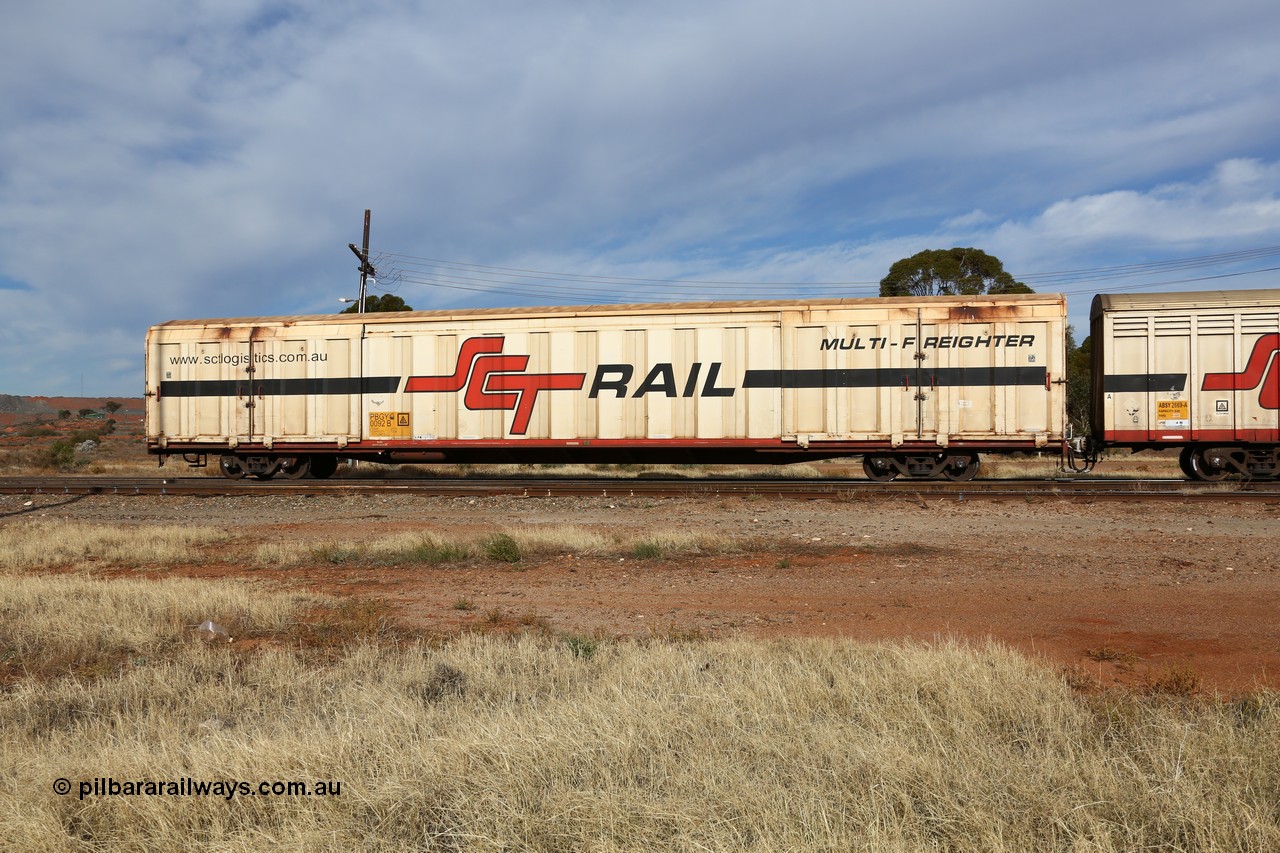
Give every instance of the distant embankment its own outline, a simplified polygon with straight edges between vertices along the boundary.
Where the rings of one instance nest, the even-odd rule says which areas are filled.
[[[30,398],[12,395],[0,394],[0,413],[25,414],[40,414],[47,413],[51,410],[44,402]]]

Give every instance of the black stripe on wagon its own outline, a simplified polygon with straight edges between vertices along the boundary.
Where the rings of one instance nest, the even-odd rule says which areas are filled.
[[[205,397],[339,395],[382,393],[395,393],[402,380],[401,376],[385,377],[362,377],[245,380],[205,380],[161,381],[159,391],[160,397]]]
[[[743,388],[782,388],[786,389],[908,387],[917,385],[917,373],[916,369],[886,368],[854,369],[747,370],[743,380]],[[1013,386],[1044,385],[1046,381],[1046,369],[1042,367],[976,367],[972,368],[954,368],[922,369],[918,371],[919,383],[942,387],[975,386]]]
[[[1155,392],[1159,391],[1180,392],[1185,390],[1188,376],[1184,373],[1176,374],[1126,374],[1104,375],[1103,382],[1103,392]]]

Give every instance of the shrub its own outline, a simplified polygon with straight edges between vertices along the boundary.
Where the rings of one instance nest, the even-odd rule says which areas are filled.
[[[661,559],[663,556],[663,548],[661,544],[654,540],[643,540],[636,543],[632,550],[632,555],[638,559]]]
[[[75,454],[76,442],[72,439],[60,439],[50,446],[45,455],[45,462],[47,466],[63,470],[71,470],[75,465]]]
[[[518,543],[509,534],[495,534],[484,542],[484,550],[487,557],[498,562],[514,563],[521,561],[521,551]]]
[[[463,561],[470,556],[469,549],[464,545],[455,543],[439,541],[428,537],[418,544],[409,548],[403,555],[406,562],[415,562],[436,564]]]
[[[564,637],[565,644],[569,649],[575,658],[586,660],[590,660],[595,654],[599,647],[599,642],[591,638],[575,634],[571,634]]]
[[[336,565],[359,562],[362,557],[362,551],[353,545],[338,543],[326,543],[315,547],[312,553],[315,558]]]

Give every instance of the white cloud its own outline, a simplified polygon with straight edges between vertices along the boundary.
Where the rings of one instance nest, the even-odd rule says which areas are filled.
[[[361,211],[374,208],[374,247],[513,266],[531,259],[555,269],[661,270],[663,277],[725,272],[758,280],[878,280],[892,260],[935,244],[988,240],[1011,267],[1051,260],[1054,250],[1084,252],[1140,241],[1152,247],[1232,245],[1272,238],[1280,132],[1273,118],[1280,63],[1268,34],[1280,27],[1280,8],[1270,2],[1119,4],[1090,0],[1067,7],[998,0],[960,6],[921,1],[871,7],[832,0],[625,4],[499,2],[483,12],[460,4],[232,2],[53,1],[10,9],[0,45],[0,275],[36,289],[4,292],[13,309],[0,333],[0,359],[23,366],[0,391],[52,392],[80,367],[96,372],[105,393],[127,392],[141,375],[137,344],[147,324],[172,317],[330,310],[356,279],[346,243],[358,240]],[[121,358],[134,369],[99,368]]]
[[[1203,181],[1164,184],[1147,191],[1121,190],[1058,201],[1030,221],[1003,225],[992,237],[995,243],[1013,246],[1047,245],[1057,247],[1056,251],[1078,252],[1125,245],[1193,252],[1225,242],[1238,247],[1275,244],[1280,236],[1280,163],[1246,159],[1231,159],[1218,164]]]

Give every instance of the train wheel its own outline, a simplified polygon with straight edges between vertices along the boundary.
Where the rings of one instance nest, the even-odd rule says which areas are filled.
[[[1193,458],[1197,451],[1196,447],[1189,445],[1183,448],[1179,456],[1179,466],[1183,474],[1189,479],[1199,479],[1199,476],[1194,466]]]
[[[337,457],[325,455],[323,456],[311,456],[310,469],[311,476],[318,479],[326,479],[332,476],[336,472],[338,465]]]
[[[1228,469],[1216,464],[1208,458],[1208,449],[1198,448],[1189,455],[1189,463],[1195,479],[1212,482],[1220,481],[1226,478],[1229,473]]]
[[[868,479],[879,482],[887,482],[896,478],[899,472],[892,457],[887,455],[872,455],[863,457],[863,467],[864,473]]]
[[[977,476],[980,465],[978,453],[968,453],[966,454],[949,454],[946,459],[947,463],[943,471],[943,475],[946,479],[954,481],[968,481],[973,479]]]
[[[305,478],[311,472],[311,458],[306,456],[300,456],[298,457],[287,457],[281,460],[280,468],[278,473],[283,477],[294,480]]]
[[[236,456],[230,455],[224,455],[220,458],[219,467],[222,475],[230,479],[240,479],[244,478],[247,472],[244,466]]]

